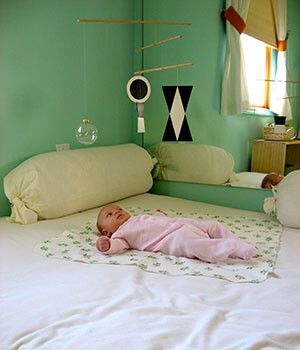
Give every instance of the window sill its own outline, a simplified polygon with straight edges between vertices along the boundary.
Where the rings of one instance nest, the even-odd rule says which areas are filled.
[[[267,116],[272,117],[276,114],[274,113],[268,109],[264,108],[255,107],[250,109],[245,112],[241,113],[244,115],[244,114],[248,115]]]

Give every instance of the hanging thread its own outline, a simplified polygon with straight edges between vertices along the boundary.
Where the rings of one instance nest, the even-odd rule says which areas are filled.
[[[83,99],[84,111],[84,115],[88,114],[87,113],[87,56],[86,31],[86,27],[84,22],[82,27],[83,29]]]

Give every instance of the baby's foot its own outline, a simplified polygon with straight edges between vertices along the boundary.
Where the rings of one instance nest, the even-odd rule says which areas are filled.
[[[252,258],[256,253],[256,248],[252,246],[248,246],[250,247],[244,251],[241,255],[241,259],[248,260]]]
[[[256,253],[256,248],[253,246],[245,242],[241,241],[239,241],[238,243],[237,241],[237,246],[236,251],[229,257],[235,258],[239,258],[244,260],[248,260],[253,257]]]

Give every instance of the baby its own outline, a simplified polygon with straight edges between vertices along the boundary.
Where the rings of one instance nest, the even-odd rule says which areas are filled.
[[[111,204],[102,208],[98,216],[97,223],[97,228],[102,235],[98,238],[96,245],[97,249],[105,254],[109,254],[122,253],[129,249],[135,249],[143,251],[160,252],[167,254],[181,257],[194,258],[204,261],[211,262],[219,262],[231,258],[250,259],[256,252],[255,248],[237,237],[228,229],[216,221],[198,221],[193,219],[177,217],[173,218],[165,216],[162,212],[157,211],[155,215],[142,215],[132,216],[117,205]]]
[[[275,173],[276,172],[272,172],[268,174],[263,178],[261,185],[262,188],[271,189],[275,186],[279,184],[279,183],[284,177],[283,175]]]

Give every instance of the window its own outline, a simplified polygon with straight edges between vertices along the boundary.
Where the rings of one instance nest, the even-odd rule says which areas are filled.
[[[274,64],[272,57],[272,48],[263,42],[245,34],[241,34],[241,38],[242,46],[244,53],[246,76],[251,107],[269,108],[270,104],[270,81],[272,78],[272,72]]]
[[[275,50],[272,48],[277,48],[277,41],[273,6],[272,4],[272,0],[250,0],[249,8],[244,34],[241,35],[242,47],[244,52],[246,76],[248,87],[249,98],[251,107],[257,107],[269,109],[270,105],[270,92],[271,84],[270,80],[275,77],[273,73],[275,66]]]

